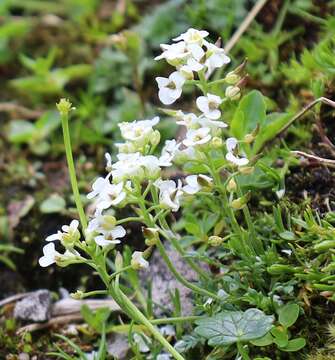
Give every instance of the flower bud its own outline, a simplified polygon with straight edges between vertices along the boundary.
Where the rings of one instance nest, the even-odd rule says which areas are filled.
[[[230,192],[235,192],[237,188],[237,185],[234,179],[235,178],[231,178],[228,183],[227,186],[227,191]]]
[[[224,239],[222,237],[213,235],[208,238],[208,244],[214,247],[220,246],[223,243]]]
[[[144,269],[148,268],[149,264],[144,258],[143,256],[143,252],[137,251],[136,251],[132,254],[131,265],[134,270],[137,270]]]
[[[160,132],[157,130],[153,131],[153,132],[150,137],[150,143],[154,146],[158,145],[160,141],[161,137]]]
[[[212,138],[211,143],[212,147],[217,149],[222,147],[223,141],[220,137],[215,136],[215,137]]]
[[[248,193],[239,198],[232,201],[231,204],[232,208],[236,210],[240,210],[244,208],[250,199],[251,197],[251,192],[249,191]]]
[[[213,186],[213,182],[212,178],[209,177],[205,175],[199,174],[197,177],[197,181],[199,185],[203,188],[211,188]]]
[[[230,72],[226,75],[224,79],[226,83],[231,84],[229,85],[234,85],[240,81],[241,77],[233,71]]]
[[[152,246],[156,245],[158,240],[159,240],[159,233],[157,228],[148,228],[142,227],[142,232],[145,238],[145,244],[148,246]]]
[[[250,144],[254,141],[259,132],[260,128],[259,124],[257,124],[256,128],[251,132],[253,133],[247,134],[245,135],[244,140],[245,143]]]
[[[122,269],[123,265],[123,259],[122,255],[118,250],[115,257],[115,270],[118,271]]]
[[[253,173],[254,169],[254,167],[252,166],[244,166],[239,168],[239,172],[244,175],[249,175]]]
[[[78,290],[74,293],[71,293],[70,296],[72,299],[79,300],[83,299],[83,297],[84,293],[82,291]]]
[[[67,99],[63,98],[56,104],[56,106],[59,112],[62,116],[67,115],[70,111],[75,109],[76,108],[72,107],[72,103]]]
[[[239,87],[235,86],[228,86],[225,91],[225,96],[231,100],[237,100],[239,99],[241,95],[241,91]]]

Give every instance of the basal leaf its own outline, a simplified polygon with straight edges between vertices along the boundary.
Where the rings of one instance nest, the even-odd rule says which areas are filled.
[[[268,316],[258,309],[252,308],[244,312],[240,311],[230,311],[232,312],[225,311],[215,315],[215,316],[208,318],[199,320],[195,323],[199,326],[194,330],[197,334],[208,339],[208,344],[214,346],[232,344],[238,342],[245,342],[260,338],[262,337],[271,329],[273,321],[273,316]]]
[[[251,133],[255,129],[258,123],[262,127],[266,117],[266,106],[265,101],[262,94],[258,90],[253,90],[245,96],[241,100],[230,125],[232,133],[236,138],[241,139],[248,133]]]

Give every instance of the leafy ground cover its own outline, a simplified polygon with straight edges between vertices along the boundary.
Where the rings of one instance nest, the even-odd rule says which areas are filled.
[[[173,331],[163,337],[186,359],[334,359],[334,331],[332,323],[334,304],[334,144],[333,103],[334,65],[335,1],[269,0],[229,52],[231,62],[214,73],[207,85],[200,76],[184,86],[183,96],[170,108],[196,112],[195,97],[211,92],[229,101],[222,103],[223,119],[230,126],[223,131],[224,138],[233,137],[241,141],[241,151],[251,162],[247,169],[232,171],[223,167],[224,146],[218,142],[208,159],[215,159],[208,170],[203,164],[174,167],[163,171],[164,179],[184,180],[187,175],[205,173],[217,181],[210,197],[204,191],[184,202],[181,211],[167,214],[160,224],[178,234],[178,243],[185,263],[207,266],[209,271],[194,284],[193,311],[188,320],[182,316],[179,292],[171,294],[172,312],[165,309],[164,316],[182,319],[172,321]],[[213,45],[220,36],[223,48],[254,6],[255,1],[212,0],[130,1],[20,1],[10,0],[0,3],[0,72],[2,80],[0,111],[0,188],[0,298],[44,287],[52,291],[57,299],[60,286],[72,292],[104,291],[103,282],[85,265],[41,268],[38,264],[45,238],[78,217],[76,207],[78,199],[72,194],[62,136],[62,118],[54,105],[62,98],[69,98],[76,110],[71,112],[69,126],[80,194],[91,191],[92,180],[105,172],[104,152],[110,151],[114,162],[118,150],[114,145],[123,141],[118,123],[155,118],[159,107],[161,145],[168,139],[183,139],[186,132],[175,124],[176,113],[163,110],[155,78],[170,76],[172,65],[153,59],[161,53],[160,44],[167,43],[190,27],[207,30]],[[37,332],[16,333],[23,324],[13,318],[13,305],[1,307],[0,357],[13,360],[23,353],[43,359],[49,357],[66,359],[94,357],[98,359],[108,358],[105,351],[106,337],[121,333],[128,335],[129,359],[168,359],[165,348],[141,322],[125,313],[119,316],[103,308],[95,312],[85,308],[81,312],[87,325],[79,325],[75,335],[55,335],[64,332],[64,325]],[[143,291],[137,272],[128,267],[121,276],[122,289],[155,325],[150,295],[140,297]],[[141,231],[141,225],[132,220],[126,224],[127,238],[119,248],[125,265],[130,267],[132,251],[145,251],[150,234]],[[133,215],[134,207],[117,209],[111,214],[119,220]],[[94,207],[84,195],[80,198],[88,215],[93,216]],[[162,150],[162,145],[149,150],[156,155]],[[153,206],[157,206],[152,195],[145,200]],[[233,92],[227,92],[228,86],[237,86]],[[114,263],[114,247],[109,255]],[[309,104],[322,97],[313,107]],[[164,213],[156,212],[157,220]]]

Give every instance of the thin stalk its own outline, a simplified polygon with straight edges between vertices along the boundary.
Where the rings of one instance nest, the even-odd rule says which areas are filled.
[[[258,239],[252,219],[247,204],[244,206],[242,210],[248,227],[248,229],[251,235],[253,246],[255,251],[257,255],[265,253],[264,252],[264,250],[262,242],[258,240]],[[238,184],[237,187],[237,192],[239,197],[243,196],[242,192]]]
[[[133,315],[132,318],[137,321],[143,324],[151,333],[173,356],[177,360],[185,360],[183,356],[169,343],[159,331],[142,313],[127,297],[119,288],[118,292],[121,299],[123,305],[127,307],[129,312]]]
[[[175,277],[178,281],[188,288],[204,296],[208,296],[209,297],[217,300],[221,300],[220,298],[217,294],[213,293],[194,284],[185,279],[176,269],[170,259],[160,239],[158,239],[156,245],[163,259],[171,272]]]
[[[62,113],[61,118],[63,133],[64,142],[67,162],[70,178],[73,193],[76,206],[79,216],[82,228],[84,231],[87,227],[87,221],[86,217],[80,196],[76,175],[72,152],[71,142],[69,130],[68,119],[68,113]]]

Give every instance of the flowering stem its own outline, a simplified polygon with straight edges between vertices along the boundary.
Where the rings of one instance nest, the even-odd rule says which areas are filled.
[[[204,296],[207,296],[220,301],[220,297],[214,293],[211,292],[205,289],[201,288],[185,279],[176,269],[170,259],[162,243],[158,237],[157,242],[157,247],[163,259],[171,272],[180,283],[192,290]]]
[[[186,253],[182,246],[179,243],[177,238],[172,233],[172,236],[168,236],[166,232],[162,230],[161,233],[167,240],[171,242],[173,246],[185,260],[192,269],[197,272],[197,274],[201,277],[202,277],[208,281],[212,281],[212,280],[208,274],[190,258],[185,258]]]
[[[68,113],[64,112],[66,113],[61,113],[61,118],[63,134],[67,162],[70,178],[73,193],[76,206],[79,216],[82,228],[84,231],[87,227],[87,221],[86,217],[80,196],[76,175],[75,169],[72,152],[71,142],[69,130],[68,119]]]

